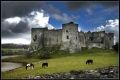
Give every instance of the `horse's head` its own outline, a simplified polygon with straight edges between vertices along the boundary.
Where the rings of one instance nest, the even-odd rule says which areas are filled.
[[[34,67],[34,64],[33,63],[29,64]]]

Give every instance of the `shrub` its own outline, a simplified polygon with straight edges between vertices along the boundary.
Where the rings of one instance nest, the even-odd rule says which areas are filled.
[[[116,43],[116,44],[111,47],[118,53],[118,52],[119,44],[118,46],[119,42]]]
[[[28,52],[27,51],[26,56],[27,58],[31,58],[32,57],[32,53]]]
[[[50,53],[46,51],[44,51],[40,53],[39,58],[42,59],[49,59],[50,57]]]
[[[87,50],[89,49],[86,47],[81,47],[81,49],[82,51]]]

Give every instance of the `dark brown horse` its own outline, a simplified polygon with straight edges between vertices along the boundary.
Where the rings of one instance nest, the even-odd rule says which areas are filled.
[[[46,62],[47,63],[42,63],[42,68],[45,67],[43,68],[48,67],[48,63]]]
[[[93,60],[91,59],[90,59],[86,61],[86,64],[90,65],[88,64],[93,64]]]

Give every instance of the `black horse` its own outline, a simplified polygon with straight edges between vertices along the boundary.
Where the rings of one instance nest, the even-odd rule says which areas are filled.
[[[46,62],[47,63],[42,63],[42,68],[45,67],[43,68],[48,67],[48,63]]]
[[[93,60],[91,59],[90,59],[86,61],[86,65],[87,63],[88,65],[90,64],[88,63],[93,64]]]
[[[32,67],[32,70],[34,68],[34,64],[30,63],[31,64],[28,63],[25,68],[26,68],[26,70],[31,67]]]

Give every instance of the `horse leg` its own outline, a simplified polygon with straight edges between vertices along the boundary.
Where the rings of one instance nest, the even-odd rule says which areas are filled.
[[[27,66],[25,67],[26,69],[27,71]]]

